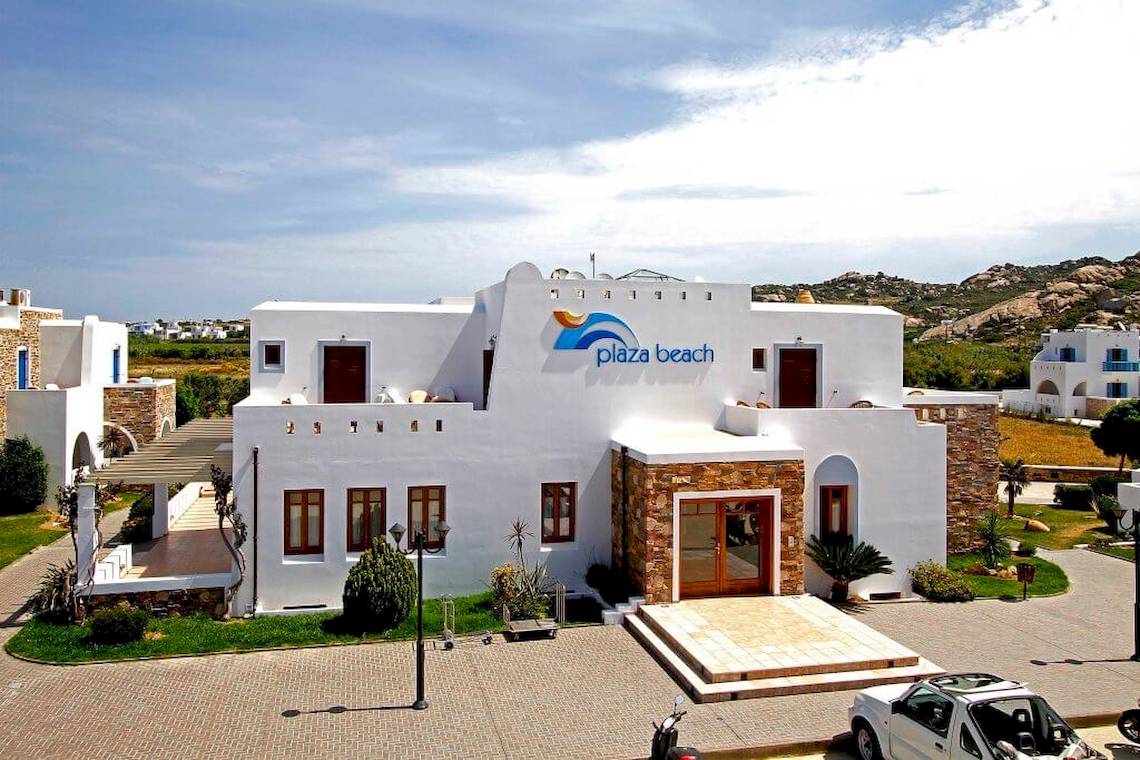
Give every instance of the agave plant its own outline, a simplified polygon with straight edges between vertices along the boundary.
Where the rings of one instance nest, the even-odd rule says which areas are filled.
[[[851,537],[825,541],[821,541],[815,536],[811,536],[806,547],[806,553],[833,581],[830,599],[835,602],[845,602],[849,596],[849,583],[877,574],[890,574],[894,572],[892,562],[875,547],[864,542],[855,544]]]
[[[983,565],[987,568],[994,569],[999,567],[1003,561],[1009,558],[1011,551],[1006,532],[1001,523],[999,516],[995,510],[991,510],[984,517],[979,520],[976,535],[976,541]]]
[[[74,622],[77,613],[74,596],[75,564],[71,559],[60,566],[51,564],[41,579],[37,590],[29,600],[30,609],[39,618],[61,624]]]

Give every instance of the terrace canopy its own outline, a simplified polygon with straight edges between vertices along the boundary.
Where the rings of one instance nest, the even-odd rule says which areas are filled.
[[[195,419],[93,474],[93,480],[105,483],[145,484],[150,483],[187,483],[195,481],[210,481],[210,467],[215,464],[228,472],[232,470],[233,418]]]

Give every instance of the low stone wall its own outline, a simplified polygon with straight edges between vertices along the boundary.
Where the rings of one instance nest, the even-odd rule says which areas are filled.
[[[672,602],[674,541],[673,498],[675,492],[768,489],[781,489],[780,513],[777,517],[780,533],[780,592],[786,595],[804,593],[803,513],[804,470],[802,461],[753,461],[648,465],[631,457],[627,461],[628,480],[626,521],[622,525],[622,454],[614,451],[611,463],[612,502],[613,568],[621,567],[622,532],[625,531],[631,580],[650,603]]]
[[[936,404],[907,399],[904,404],[915,411],[918,420],[945,425],[947,440],[947,553],[960,553],[972,549],[977,520],[994,508],[994,496],[997,491],[999,474],[997,404]]]
[[[1089,419],[1101,419],[1108,410],[1125,399],[1089,396],[1085,400],[1085,417]]]
[[[205,613],[216,619],[220,619],[225,615],[224,588],[210,588],[164,591],[151,591],[97,595],[92,595],[83,601],[88,612],[114,607],[124,602],[134,607],[145,609],[159,617],[192,615],[198,613]]]
[[[129,431],[139,445],[151,442],[162,436],[164,421],[173,429],[175,422],[175,382],[161,380],[154,383],[133,383],[108,386],[104,388],[104,419]]]
[[[1096,477],[1106,475],[1116,475],[1119,468],[1111,467],[1086,467],[1043,465],[1026,465],[1026,473],[1029,481],[1077,483],[1089,483]]]

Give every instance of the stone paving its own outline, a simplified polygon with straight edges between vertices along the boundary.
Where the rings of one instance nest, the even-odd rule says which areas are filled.
[[[41,666],[0,655],[0,757],[69,757],[83,754],[132,758],[174,753],[181,757],[291,756],[452,757],[473,754],[490,757],[645,757],[652,721],[667,713],[678,687],[625,630],[614,626],[564,630],[557,639],[514,644],[465,642],[453,652],[428,652],[429,711],[406,710],[413,691],[413,646],[406,642],[73,667]],[[949,669],[984,669],[1027,680],[1067,715],[1115,711],[1133,704],[1140,691],[1140,665],[1126,660],[1131,653],[1131,565],[1109,557],[1076,551],[1051,554],[1071,575],[1074,593],[1022,603],[986,601],[964,605],[898,604],[873,606],[858,619]],[[690,712],[681,725],[681,741],[706,749],[750,747],[824,738],[844,731],[851,692],[827,693],[687,706]],[[34,578],[16,564],[0,572],[2,592]],[[15,633],[0,628],[0,642]]]

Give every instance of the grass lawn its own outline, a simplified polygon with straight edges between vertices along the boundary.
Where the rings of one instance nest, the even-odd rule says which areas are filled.
[[[1069,588],[1068,579],[1063,570],[1055,564],[1037,557],[1013,557],[1007,561],[1006,565],[1027,562],[1037,565],[1037,570],[1034,582],[1029,587],[1029,596],[1051,595],[1065,591]],[[961,573],[961,577],[972,587],[977,597],[1021,597],[1023,585],[1015,580],[1004,580],[991,577]],[[980,556],[976,554],[964,554],[947,557],[947,564],[950,569],[958,571],[980,562]]]
[[[1091,551],[1124,559],[1131,561],[1135,561],[1135,554],[1132,546],[1099,546],[1095,547],[1090,547]]]
[[[53,513],[40,511],[9,516],[0,516],[0,568],[6,566],[38,546],[49,544],[67,534],[66,529],[51,527],[50,523]]]
[[[1009,520],[1003,519],[1003,524],[1010,538],[1019,541],[1028,541],[1040,547],[1051,549],[1068,549],[1079,543],[1087,543],[1114,538],[1103,521],[1091,511],[1060,509],[1054,506],[1044,505],[1018,505],[1014,507],[1019,519]],[[1050,533],[1039,533],[1023,530],[1026,518],[1032,518],[1043,522],[1051,528]],[[1007,507],[1003,504],[997,509],[1000,515],[1005,515]]]
[[[87,642],[88,630],[85,626],[61,626],[35,620],[30,621],[8,642],[6,649],[11,653],[45,661],[66,663],[219,652],[240,652],[267,648],[356,643],[377,640],[414,639],[416,630],[415,606],[404,624],[388,631],[362,634],[348,630],[339,614],[333,613],[272,616],[225,622],[215,621],[205,615],[177,618],[154,618],[148,628],[148,638],[139,642],[116,645],[98,645]],[[503,629],[501,617],[492,611],[489,593],[455,598],[457,634],[497,631]],[[425,636],[436,637],[442,630],[442,613],[439,599],[425,602],[424,617]]]
[[[118,494],[116,498],[105,506],[104,512],[109,513],[128,508],[145,495],[139,491],[125,491]]]
[[[1001,414],[998,421],[1001,440],[998,452],[1002,458],[1022,459],[1029,464],[1118,467],[1119,459],[1107,457],[1093,444],[1088,428],[1062,423],[1048,423]]]

